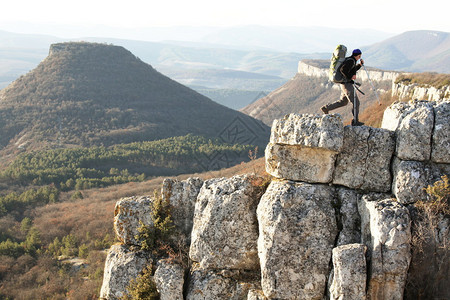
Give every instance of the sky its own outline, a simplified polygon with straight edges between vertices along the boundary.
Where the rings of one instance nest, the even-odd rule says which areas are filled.
[[[80,29],[92,26],[105,25],[110,27],[123,28],[182,26],[228,26],[251,25],[286,26],[315,26],[339,28],[351,28],[355,27],[373,29],[391,33],[401,33],[407,31],[424,29],[450,32],[450,21],[448,17],[448,7],[445,0],[429,0],[425,1],[405,0],[362,0],[356,1],[306,0],[228,0],[224,1],[202,0],[66,0],[7,0],[1,4],[0,30],[33,33],[41,27],[32,24],[61,25],[78,25]],[[29,24],[19,26],[22,21]],[[39,32],[46,35],[51,32]]]

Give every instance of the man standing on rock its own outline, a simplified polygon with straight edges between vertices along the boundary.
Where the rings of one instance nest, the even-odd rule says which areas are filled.
[[[365,61],[361,57],[362,53],[360,49],[356,49],[352,51],[352,56],[346,58],[338,70],[343,76],[344,80],[341,84],[341,99],[333,103],[330,103],[321,107],[321,109],[324,114],[328,114],[332,110],[347,105],[349,101],[353,104],[353,108],[352,112],[353,116],[352,125],[357,126],[363,125],[364,123],[358,121],[358,118],[360,102],[356,94],[355,87],[354,87],[356,76],[356,72],[361,68]],[[358,60],[361,62],[358,64]]]

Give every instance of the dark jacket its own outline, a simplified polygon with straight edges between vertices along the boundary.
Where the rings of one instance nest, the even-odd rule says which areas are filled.
[[[344,83],[347,82],[352,82],[352,78],[361,67],[361,65],[357,65],[356,63],[357,63],[356,59],[352,56],[346,58],[342,64],[342,65],[339,70],[344,77],[346,79]]]

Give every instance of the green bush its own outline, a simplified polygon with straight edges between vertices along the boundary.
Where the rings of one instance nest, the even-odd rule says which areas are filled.
[[[139,234],[135,238],[141,242],[141,249],[148,251],[153,251],[157,250],[157,242],[164,244],[171,244],[172,242],[170,238],[175,232],[175,227],[172,220],[171,215],[171,210],[172,208],[168,200],[163,200],[162,196],[157,194],[157,192],[155,191],[153,200],[150,205],[151,205],[151,216],[153,225],[146,225],[141,222],[141,225],[138,229]]]
[[[152,277],[152,265],[148,265],[143,271],[142,274],[135,279],[131,281],[127,288],[127,294],[121,299],[126,300],[140,300],[145,299],[152,300],[156,300],[160,299],[159,293],[156,288],[156,285]]]

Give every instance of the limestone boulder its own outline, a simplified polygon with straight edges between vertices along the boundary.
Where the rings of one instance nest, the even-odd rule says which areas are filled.
[[[390,171],[390,163],[395,147],[395,142],[393,133],[389,130],[369,127],[365,126],[346,126],[344,129],[344,145],[342,150],[337,156],[333,179],[333,184],[342,185],[354,189],[359,189],[367,191],[386,192],[390,191],[392,177]]]
[[[160,295],[160,300],[183,300],[184,271],[184,269],[180,265],[173,263],[166,259],[158,261],[157,268],[154,275],[154,280],[158,291]]]
[[[164,180],[161,193],[164,201],[169,201],[172,207],[171,213],[174,224],[179,231],[185,234],[186,237],[190,238],[193,225],[193,219],[196,199],[203,184],[203,180],[197,177],[193,178],[189,178],[186,180],[181,181],[168,178]]]
[[[431,159],[433,162],[450,164],[450,106],[450,102],[442,102],[435,106],[435,124],[433,132]]]
[[[114,245],[109,249],[105,264],[103,282],[100,293],[100,299],[106,299],[111,300],[120,299],[125,296],[126,290],[131,280],[135,279],[144,269],[147,265],[153,263],[147,252],[141,251],[136,251],[125,245]]]
[[[407,103],[395,103],[385,110],[382,123],[382,127],[396,132],[396,156],[404,160],[409,160],[424,161],[430,159],[431,151],[431,140],[434,123],[434,112],[432,103],[427,101],[415,101]]]
[[[191,279],[188,288],[186,300],[235,300],[246,299],[250,289],[254,289],[256,285],[255,283],[247,282],[239,280],[233,276],[227,276],[215,271],[211,270],[198,269],[193,271],[191,275]]]
[[[272,128],[270,142],[266,148],[265,154],[266,158],[266,171],[273,176],[280,178],[313,183],[327,183],[331,182],[335,163],[336,155],[341,149],[343,144],[343,126],[341,117],[338,115],[324,115],[324,116],[304,114],[300,115],[296,114],[288,114],[284,118],[274,120]]]
[[[336,152],[321,148],[312,148],[293,145],[285,145],[269,143],[266,148],[265,154],[266,162],[266,172],[275,177],[280,178],[313,183],[327,183],[331,182],[337,153]]]
[[[295,145],[304,147],[317,148],[321,148],[336,152],[341,150],[343,143],[343,126],[342,119],[339,115],[333,114],[318,116],[320,115],[302,114],[288,114],[284,118],[274,120],[272,128],[270,142],[273,144]]]
[[[258,254],[260,259],[261,269],[261,286],[266,297],[270,299],[322,299],[326,284],[326,278],[329,272],[328,266],[331,258],[331,253],[337,233],[337,228],[334,210],[332,205],[334,192],[334,188],[327,185],[300,183],[289,181],[272,181],[258,206],[257,212],[259,224]]]
[[[400,203],[405,204],[409,204],[417,202],[419,200],[426,200],[426,193],[424,189],[433,181],[435,171],[431,165],[423,162],[415,161],[403,161],[396,158],[393,163],[393,177],[392,192]]]
[[[230,178],[218,178],[205,181],[201,189],[195,206],[194,223],[191,237],[190,258],[194,261],[200,263],[201,268],[216,269],[259,269],[259,263],[257,253],[258,226],[256,214],[256,208],[263,191],[261,187],[254,184],[254,177],[250,175],[243,175]]]
[[[117,238],[123,243],[129,245],[140,245],[140,242],[136,238],[139,232],[138,231],[142,224],[149,226],[153,224],[151,216],[151,206],[152,199],[148,197],[129,197],[119,200],[116,204],[114,214],[114,227]]]
[[[366,259],[365,255],[366,251],[366,246],[362,244],[347,244],[334,248],[332,253],[333,253],[332,259],[333,263],[333,280],[330,289],[330,300],[336,300],[347,299],[362,300],[366,299],[366,278],[367,274]]]
[[[408,209],[394,199],[388,199],[377,201],[369,201],[362,197],[358,204],[361,217],[362,241],[368,247],[369,261],[368,269],[369,269],[367,298],[372,299],[403,299],[403,295],[409,266],[411,259],[410,245],[411,243],[411,233],[410,218]]]

